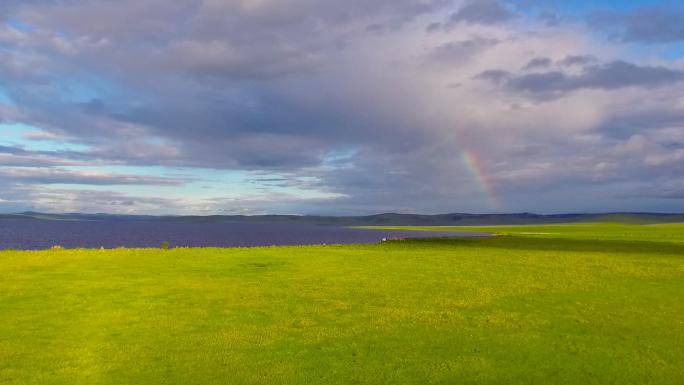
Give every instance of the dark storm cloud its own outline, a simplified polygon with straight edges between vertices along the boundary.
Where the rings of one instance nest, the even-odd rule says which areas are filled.
[[[509,72],[494,70],[486,71],[478,75],[477,78],[489,80],[503,85],[511,91],[532,94],[559,94],[581,89],[596,89],[611,90],[628,87],[635,87],[652,88],[664,86],[684,81],[684,71],[662,67],[640,66],[624,61],[614,61],[605,64],[586,66],[579,75],[568,74],[561,71],[551,71],[517,75]]]
[[[684,8],[680,5],[664,6],[640,8],[630,12],[622,13],[606,11],[596,12],[589,17],[589,22],[593,27],[610,31],[620,40],[628,42],[651,43],[664,43],[680,41],[684,41]]]

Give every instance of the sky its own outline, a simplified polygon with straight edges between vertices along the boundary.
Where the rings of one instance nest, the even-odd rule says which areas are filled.
[[[684,212],[684,5],[681,1],[493,0],[52,0],[4,0],[0,2],[0,212],[40,211],[133,214],[312,214],[359,215],[386,212],[422,213],[583,212]]]

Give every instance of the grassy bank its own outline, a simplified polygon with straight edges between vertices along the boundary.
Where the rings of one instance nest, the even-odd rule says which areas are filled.
[[[404,230],[421,231],[431,231],[480,232],[538,238],[555,238],[585,240],[614,240],[640,242],[647,241],[673,243],[684,243],[684,224],[646,224],[642,225],[636,224],[610,223],[579,223],[575,224],[539,225],[484,226],[361,226],[355,228]]]
[[[442,383],[491,384],[684,384],[684,249],[682,227],[651,227],[657,230],[620,230],[604,225],[560,231],[554,226],[484,229],[518,235],[485,239],[414,240],[362,246],[286,247],[247,249],[98,250],[55,250],[36,252],[0,251],[0,384],[313,384],[419,384]]]

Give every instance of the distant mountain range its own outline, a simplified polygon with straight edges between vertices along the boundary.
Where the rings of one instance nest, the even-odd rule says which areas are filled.
[[[460,213],[429,215],[388,213],[364,216],[258,215],[254,216],[234,215],[188,216],[111,215],[107,214],[84,214],[80,213],[54,214],[31,212],[12,214],[0,214],[0,219],[70,220],[150,221],[216,222],[250,222],[289,223],[346,226],[401,225],[430,226],[446,226],[507,225],[542,224],[588,222],[607,222],[641,224],[674,223],[684,223],[684,214],[644,213],[557,214],[547,215],[528,213],[494,214],[470,214]]]

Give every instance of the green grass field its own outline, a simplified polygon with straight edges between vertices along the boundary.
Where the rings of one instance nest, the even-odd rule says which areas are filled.
[[[55,250],[35,252],[0,251],[0,384],[552,384],[684,384],[684,225],[649,226],[587,225],[483,228],[476,229],[516,235],[482,239],[410,240],[363,246],[280,247],[247,249],[97,250]]]
[[[555,238],[585,240],[608,240],[641,242],[646,241],[672,243],[684,243],[684,224],[648,224],[644,225],[617,223],[575,223],[571,224],[543,225],[480,226],[357,226],[356,228],[405,230],[422,231],[446,231],[479,232],[528,237],[543,238]]]

